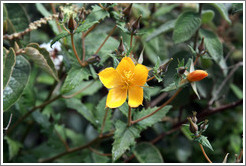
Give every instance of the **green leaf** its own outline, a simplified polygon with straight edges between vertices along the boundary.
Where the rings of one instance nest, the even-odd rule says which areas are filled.
[[[153,17],[163,16],[164,15],[168,13],[174,9],[176,7],[180,5],[178,4],[173,4],[169,5],[163,4],[165,5],[161,7],[157,9],[158,10],[154,13]]]
[[[41,126],[45,129],[48,129],[51,125],[51,123],[50,123],[48,118],[47,115],[45,115],[38,111],[36,111],[32,113],[32,116],[37,123],[41,125],[39,126]]]
[[[121,157],[125,152],[125,151],[130,149],[130,146],[132,146],[136,144],[136,143],[135,139],[139,137],[140,137],[140,130],[134,126],[132,126],[128,127],[127,124],[119,120],[118,120],[115,125],[116,131],[115,129],[114,137],[114,141],[112,151],[112,157],[113,161],[115,161]]]
[[[65,31],[60,33],[54,37],[50,44],[51,49],[53,45],[53,44],[58,41],[62,38],[66,37],[70,35],[67,31]]]
[[[57,70],[55,68],[53,61],[52,61],[48,51],[44,48],[38,47],[40,46],[36,43],[30,43],[25,49],[25,54],[32,60],[43,70],[49,74],[58,81],[59,81]]]
[[[35,4],[38,11],[45,17],[51,16],[52,14],[42,5],[44,4],[38,3]],[[58,34],[59,32],[57,25],[55,21],[56,20],[52,20],[48,21],[48,22],[52,29],[55,34]]]
[[[3,75],[3,89],[5,88],[9,81],[10,77],[12,74],[13,69],[16,62],[16,56],[14,51],[13,48],[10,48],[9,52],[7,55],[5,47],[3,52],[4,54],[4,55],[3,72],[4,70]]]
[[[86,68],[76,67],[72,67],[69,71],[66,78],[61,90],[62,94],[64,94],[72,90],[82,83],[83,80],[88,80],[89,76],[91,75],[88,69]]]
[[[175,25],[175,21],[177,20],[170,20],[163,24],[159,27],[147,37],[146,42],[147,42],[152,39],[162,34],[170,31],[173,30],[173,29]]]
[[[92,5],[92,10],[88,16],[87,15],[86,21],[90,22],[102,20],[106,18],[107,17],[109,17],[109,15],[108,11],[107,11],[103,9],[99,6],[98,5],[94,5],[93,7]]]
[[[164,107],[156,113],[149,117],[143,120],[138,122],[137,125],[142,129],[147,129],[145,128],[150,127],[156,123],[160,121],[165,117],[168,112],[172,107],[171,105],[168,105]],[[135,113],[134,116],[134,120],[140,119],[141,118],[153,112],[159,108],[157,107],[152,108],[144,109],[139,112],[133,112]]]
[[[237,97],[239,99],[243,99],[243,92],[239,87],[232,83],[231,85],[230,83],[230,87],[231,89]]]
[[[194,141],[201,143],[203,146],[208,148],[213,151],[214,151],[208,139],[206,139],[208,138],[202,135],[201,136],[194,139]]]
[[[202,11],[201,20],[202,24],[205,24],[211,22],[213,19],[215,14],[214,11],[210,10],[204,10],[206,11]]]
[[[193,139],[194,134],[190,131],[189,126],[189,124],[183,124],[181,128],[182,133],[190,140],[194,140]]]
[[[97,124],[95,120],[94,116],[91,110],[89,110],[83,103],[82,104],[80,99],[73,98],[69,98],[71,99],[66,99],[65,102],[68,108],[74,109],[75,110],[79,113],[94,125],[98,125]]]
[[[175,44],[183,42],[189,40],[200,26],[201,22],[201,20],[198,13],[193,12],[189,11],[184,13],[179,16],[175,24],[173,35],[173,39],[175,43]]]
[[[228,14],[228,10],[226,8],[223,3],[211,3],[209,4],[216,8],[224,19],[230,24],[231,24],[231,21]]]
[[[206,48],[213,59],[218,63],[220,62],[220,61],[223,56],[223,48],[222,44],[219,39],[217,35],[211,31],[203,29],[200,29],[199,33],[201,38],[204,37],[204,41]]]
[[[243,3],[233,3],[232,6],[232,12],[233,14],[239,12],[243,11]]]
[[[123,115],[126,115],[124,116],[128,117],[128,111],[129,107],[127,103],[128,102],[124,102],[124,104],[123,105],[119,107],[119,109]]]
[[[99,131],[101,131],[101,127],[103,123],[104,118],[106,111],[106,109],[108,109],[107,113],[107,117],[105,121],[104,131],[103,129],[102,133],[109,131],[111,129],[112,123],[111,118],[112,110],[111,110],[107,108],[106,107],[106,95],[105,97],[101,99],[96,107],[96,109],[94,113],[95,117],[96,120],[95,120],[98,125],[97,124],[98,130]]]
[[[20,55],[16,57],[16,63],[14,67],[13,71],[8,84],[3,91],[3,110],[7,110],[8,109],[18,100],[22,93],[28,81],[29,77],[30,70],[30,66],[29,62],[22,56]]]
[[[4,137],[4,138],[7,142],[8,143],[9,155],[9,160],[13,159],[13,157],[15,157],[18,153],[18,152],[23,146],[21,143],[12,139],[7,136]]]
[[[142,143],[137,144],[133,151],[133,152],[137,159],[140,163],[163,163],[163,159],[161,154],[159,150],[153,145],[150,143],[146,142],[142,142]]]

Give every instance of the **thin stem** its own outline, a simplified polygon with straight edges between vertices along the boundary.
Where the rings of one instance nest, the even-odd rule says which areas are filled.
[[[70,34],[72,33],[66,28],[64,24],[63,23],[63,28]]]
[[[85,65],[86,64],[82,63],[77,53],[74,43],[74,39],[73,38],[74,36],[71,32],[70,36],[71,34],[71,42],[74,53],[78,61],[83,68]]]
[[[209,163],[213,163],[212,162],[206,154],[206,153],[202,145],[199,143],[199,145],[203,153],[203,154]]]
[[[99,137],[102,137],[103,136],[103,132],[106,120],[109,108],[108,107],[105,111],[105,113],[103,121],[100,132]]]
[[[13,123],[13,126],[9,128],[10,129],[6,131],[6,135],[12,132],[13,129],[17,126],[30,115],[32,115],[30,114],[38,109],[42,108],[56,100],[60,98],[62,96],[60,95],[57,96],[53,98],[54,99],[49,100],[38,106],[33,107],[32,109],[19,119],[17,121],[14,125]]]
[[[56,20],[56,24],[58,28],[58,31],[61,32],[62,32],[61,27],[60,27],[58,22],[58,18],[54,19]],[[50,5],[52,9],[52,13],[55,14],[56,14],[56,11],[53,3],[50,4]]]
[[[131,126],[132,121],[131,118],[131,107],[129,105],[128,116],[128,126]]]
[[[4,128],[2,129],[6,131],[6,129],[7,131],[11,123],[12,119],[12,114],[11,112],[10,116],[7,126]]]
[[[196,50],[198,37],[199,35],[199,28],[198,28],[195,34],[194,43],[193,49]],[[199,4],[199,15],[201,16],[202,9],[202,5],[204,4],[200,3]]]
[[[146,82],[153,80],[155,77],[156,76],[153,76],[148,79],[147,80]]]
[[[39,162],[44,163],[51,162],[63,156],[77,151],[88,148],[95,143],[100,140],[103,139],[110,137],[114,134],[112,133],[108,133],[110,134],[103,135],[102,137],[98,137],[86,144],[81,146],[69,149],[69,151],[65,151],[54,156],[49,158],[44,159],[40,159]]]
[[[55,131],[57,135],[61,141],[64,145],[66,149],[66,151],[70,151],[68,150],[70,149],[68,144],[67,143],[62,137],[56,129],[55,130]]]
[[[117,25],[115,25],[108,35],[103,42],[99,47],[95,53],[95,54],[99,54],[98,53],[101,49],[108,39],[113,33],[117,27]]]
[[[199,53],[196,57],[196,58],[193,64],[195,65],[193,66],[195,66],[200,56]]]
[[[107,10],[107,8],[103,7],[101,3],[98,3],[98,4],[103,10]]]
[[[82,62],[84,62],[85,58],[85,41],[84,32],[82,32],[82,38],[81,36],[82,40],[82,47],[83,51]]]
[[[133,37],[133,33],[131,33],[130,46],[131,50],[132,48]],[[129,55],[130,57],[131,59],[132,57],[132,49]]]
[[[78,91],[70,95],[65,96],[63,95],[62,94],[62,98],[66,98],[65,99],[74,97],[75,96],[78,94],[79,94],[94,84],[96,82],[94,79],[94,81],[90,83],[90,84]]]
[[[102,153],[90,147],[89,148],[90,150],[95,153],[101,156],[112,156],[112,154],[108,153]]]
[[[96,27],[99,23],[97,23],[95,24],[86,31],[83,36],[84,38]],[[100,20],[98,21],[100,22]]]
[[[183,88],[179,88],[173,96],[158,108],[158,109],[151,113],[137,120],[131,122],[131,124],[134,124],[147,118],[155,114],[156,113],[168,104],[172,101],[173,101],[174,98],[179,94],[182,89]]]

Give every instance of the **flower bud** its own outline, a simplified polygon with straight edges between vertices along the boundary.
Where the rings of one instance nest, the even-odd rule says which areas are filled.
[[[163,64],[159,67],[159,71],[162,72],[166,72],[168,68],[169,65],[173,59],[172,57],[170,60],[169,60],[164,64]]]
[[[75,20],[74,20],[72,15],[71,15],[69,20],[68,23],[68,30],[69,28],[70,32],[74,32],[72,31],[76,28],[77,24]]]
[[[100,62],[101,59],[100,58],[98,55],[93,55],[87,59],[87,62],[90,64],[98,62]]]
[[[85,11],[83,7],[82,9],[78,16],[79,20],[80,21],[84,21],[85,17]]]
[[[187,67],[179,67],[177,71],[179,75],[180,73],[180,75],[184,74],[187,69]]]
[[[140,20],[142,16],[141,14],[138,19],[134,22],[133,21],[132,28],[132,33],[136,33],[137,31],[140,27]]]
[[[132,3],[131,3],[128,7],[124,9],[122,13],[124,14],[124,16],[128,18],[129,17],[131,13]]]
[[[201,130],[204,131],[207,129],[208,125],[208,120],[206,119],[202,125],[200,127]]]
[[[197,112],[193,111],[193,115],[192,118],[191,118],[194,123],[197,123],[197,116],[196,118]]]
[[[125,49],[124,50],[123,38],[121,36],[121,40],[120,43],[118,47],[118,51],[121,55],[123,53]]]
[[[18,42],[14,42],[14,49],[16,53],[19,49],[20,49],[18,44],[16,43]]]
[[[202,70],[196,70],[192,72],[187,75],[187,80],[190,82],[200,81],[201,80],[208,76],[208,73],[206,71]]]
[[[58,16],[59,20],[62,21],[64,17],[64,16],[61,10],[60,9]]]
[[[200,55],[203,51],[204,52],[205,49],[204,44],[204,38],[203,36],[201,43],[198,48]]]
[[[189,117],[187,118],[190,123],[190,127],[189,128],[192,133],[196,134],[198,130],[198,128],[197,124],[196,124],[192,121],[191,117]]]

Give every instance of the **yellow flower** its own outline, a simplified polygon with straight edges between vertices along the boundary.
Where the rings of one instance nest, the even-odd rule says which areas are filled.
[[[208,76],[208,73],[206,71],[202,70],[196,70],[192,72],[187,75],[187,80],[190,82],[200,81],[201,80]]]
[[[144,65],[138,64],[135,66],[132,60],[128,57],[124,57],[119,64],[116,69],[115,69],[111,67],[105,69],[98,74],[99,78],[106,88],[110,89],[108,94],[106,103],[106,107],[113,108],[119,107],[120,106],[126,101],[127,95],[128,93],[128,105],[131,107],[137,107],[142,104],[143,100],[143,89],[142,87],[146,82],[148,75],[148,69]]]

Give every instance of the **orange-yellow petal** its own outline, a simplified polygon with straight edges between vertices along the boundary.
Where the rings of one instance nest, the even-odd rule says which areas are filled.
[[[148,70],[146,66],[139,64],[138,63],[135,67],[134,72],[135,74],[133,79],[132,84],[133,85],[143,86],[146,82],[148,75]]]
[[[129,94],[128,101],[128,105],[131,107],[137,107],[142,104],[143,100],[143,88],[138,86],[130,86],[128,90],[128,96]]]
[[[121,76],[125,77],[125,74],[128,73],[133,73],[134,71],[135,66],[132,60],[130,60],[132,59],[128,57],[124,57],[120,62],[116,69],[116,70],[120,75],[121,73]]]
[[[102,71],[98,74],[99,76],[99,78],[106,88],[108,88],[108,89],[116,87],[121,85],[122,84],[122,80],[119,74],[114,68],[110,67],[108,68],[107,68]]]
[[[208,76],[208,73],[206,71],[202,70],[196,70],[192,72],[187,75],[187,80],[191,82],[199,81],[203,79]]]
[[[106,106],[110,108],[115,108],[121,106],[125,101],[127,97],[127,89],[124,89],[120,87],[116,87],[118,88],[114,88],[110,90],[109,91],[106,102]]]

